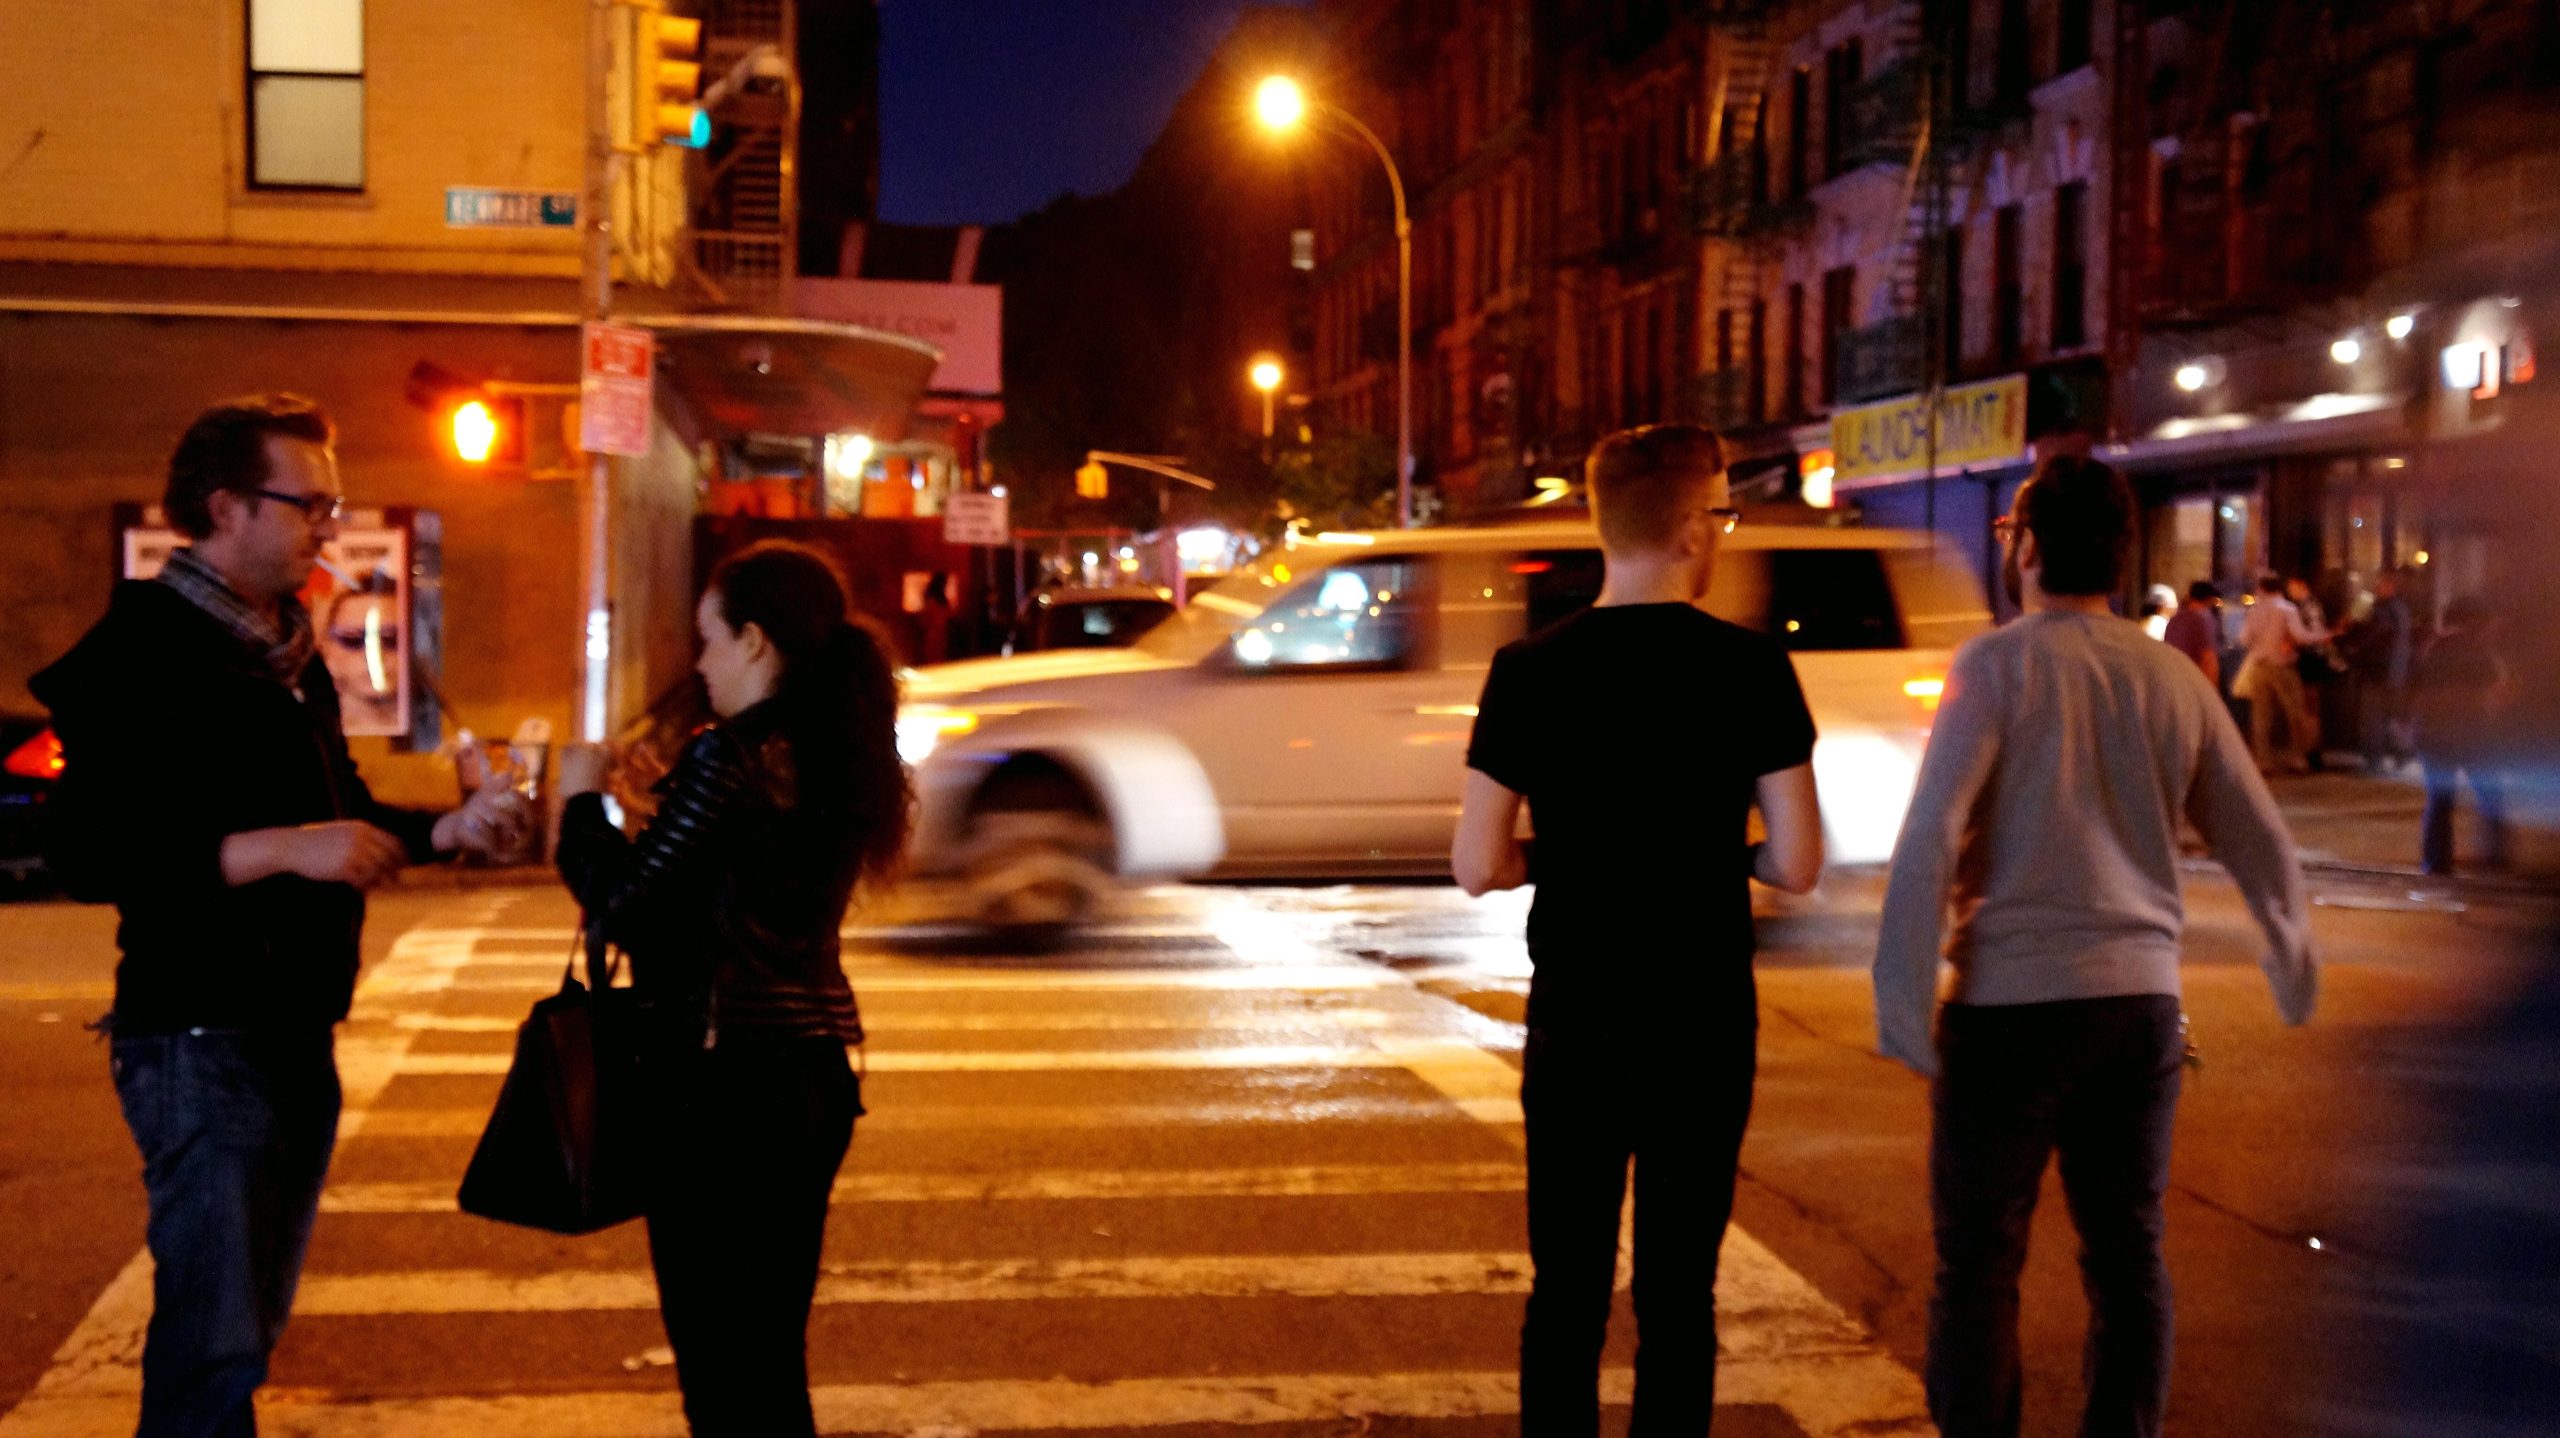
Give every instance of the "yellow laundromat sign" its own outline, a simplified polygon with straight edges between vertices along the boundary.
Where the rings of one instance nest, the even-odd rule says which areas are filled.
[[[1944,389],[1938,407],[1936,463],[1939,471],[2016,462],[2026,457],[2026,386],[2024,376],[2012,376]],[[1923,397],[1916,396],[1839,411],[1832,416],[1830,432],[1836,467],[1835,483],[1846,484],[1919,473],[1928,465],[1928,434]]]

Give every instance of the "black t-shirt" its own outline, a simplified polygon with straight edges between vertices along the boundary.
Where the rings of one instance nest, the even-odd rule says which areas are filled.
[[[1490,666],[1467,763],[1527,799],[1535,832],[1531,872],[1536,891],[1528,926],[1532,1023],[1548,1028],[1637,1019],[1657,1004],[1748,999],[1753,938],[1748,881],[1747,819],[1759,777],[1809,762],[1816,733],[1787,654],[1768,638],[1681,603],[1660,603],[1588,609],[1503,648]]]

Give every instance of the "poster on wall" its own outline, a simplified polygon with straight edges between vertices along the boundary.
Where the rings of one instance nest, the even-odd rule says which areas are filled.
[[[347,736],[406,736],[411,726],[411,660],[406,646],[410,639],[409,536],[403,527],[349,523],[326,546],[301,595],[312,616],[318,651],[335,680]],[[172,552],[186,541],[176,531],[148,523],[128,526],[123,533],[122,575],[133,580],[156,577]]]

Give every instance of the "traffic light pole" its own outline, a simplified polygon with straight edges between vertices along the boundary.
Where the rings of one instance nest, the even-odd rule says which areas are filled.
[[[612,306],[612,254],[611,213],[613,168],[618,156],[612,133],[609,96],[615,0],[589,0],[585,186],[580,218],[583,241],[583,312],[589,323],[609,320]],[[578,736],[585,742],[598,744],[607,738],[612,630],[609,558],[613,460],[606,452],[588,454],[578,504],[581,521],[580,573],[583,603],[580,631],[581,695]],[[579,338],[582,374],[585,367],[585,336]]]

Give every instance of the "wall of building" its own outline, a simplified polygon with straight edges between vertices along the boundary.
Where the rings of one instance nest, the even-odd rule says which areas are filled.
[[[574,230],[447,229],[443,199],[448,185],[578,191],[583,167],[585,7],[504,0],[458,0],[432,5],[365,6],[365,185],[360,194],[259,190],[246,183],[245,0],[15,0],[0,9],[0,53],[9,57],[14,79],[0,91],[0,258],[143,264],[574,275],[579,260]]]
[[[317,399],[339,423],[341,472],[350,508],[413,506],[443,517],[444,685],[456,708],[445,722],[503,736],[527,716],[546,719],[558,734],[571,734],[579,661],[574,485],[474,473],[445,453],[429,415],[405,403],[401,382],[415,360],[431,357],[453,369],[533,381],[575,379],[575,332],[563,329],[123,319],[69,316],[0,316],[0,614],[0,708],[29,709],[26,678],[63,651],[103,612],[118,560],[111,512],[118,503],[157,504],[164,489],[167,454],[201,408],[233,395],[285,389]],[[440,802],[449,791],[449,762],[391,753],[388,740],[355,740],[359,756],[385,795]],[[653,661],[663,674],[670,658],[662,635]],[[643,548],[634,514],[624,543]],[[650,567],[676,572],[660,555]]]

